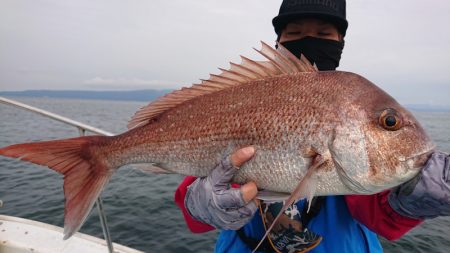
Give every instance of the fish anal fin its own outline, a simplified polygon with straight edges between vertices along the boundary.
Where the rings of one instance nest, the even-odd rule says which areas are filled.
[[[230,70],[220,69],[222,73],[215,75],[211,75],[209,80],[203,80],[201,84],[194,85],[188,88],[184,88],[174,91],[159,98],[137,111],[128,124],[129,129],[148,124],[154,119],[163,113],[188,101],[199,97],[205,95],[220,91],[231,87],[246,84],[252,81],[259,80],[262,78],[274,77],[284,74],[289,74],[301,72],[316,72],[315,68],[305,59],[298,59],[287,51],[282,45],[278,45],[280,50],[275,50],[262,41],[261,50],[256,50],[265,57],[267,61],[261,62],[254,61],[241,56],[242,61],[240,64],[230,63]]]

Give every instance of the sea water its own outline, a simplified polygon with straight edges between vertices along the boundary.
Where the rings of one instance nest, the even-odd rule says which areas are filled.
[[[103,192],[102,196],[112,238],[115,242],[147,252],[212,252],[217,235],[217,231],[200,234],[192,234],[186,226],[180,210],[175,206],[173,199],[174,192],[184,176],[176,175],[155,175],[127,167],[119,170]],[[4,214],[32,219],[63,227],[64,202],[62,176],[51,170],[29,163],[7,158],[0,157],[0,198],[3,202],[0,214]],[[13,98],[20,101],[73,119],[113,133],[120,133],[126,130],[127,122],[137,109],[145,105],[145,102],[137,102],[36,98]],[[80,132],[75,128],[26,111],[9,106],[0,104],[0,147],[18,143],[73,137],[77,137]],[[450,252],[450,218],[442,217],[427,221],[393,243],[380,238],[386,252],[439,252],[446,253]],[[450,112],[413,112],[440,150],[450,152]],[[96,209],[94,209],[81,229],[81,232],[99,237],[103,235]]]

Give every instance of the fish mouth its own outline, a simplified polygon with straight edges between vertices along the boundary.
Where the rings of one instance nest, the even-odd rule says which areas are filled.
[[[365,186],[360,182],[352,179],[347,173],[337,160],[336,161],[332,155],[332,159],[337,170],[338,175],[343,183],[349,189],[355,193],[360,194],[372,194],[381,190],[379,189],[386,189],[394,186],[390,184],[377,184],[372,187]],[[401,161],[406,162],[408,168],[399,179],[399,182],[404,180],[405,174],[409,174],[411,178],[413,174],[416,175],[419,170],[422,169],[435,150],[435,146],[431,146],[427,151],[412,155],[406,158],[400,158]]]

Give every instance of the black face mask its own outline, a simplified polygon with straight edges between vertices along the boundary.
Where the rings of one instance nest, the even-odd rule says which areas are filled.
[[[334,70],[338,67],[344,45],[344,41],[338,41],[307,36],[301,39],[290,41],[284,42],[280,44],[287,49],[297,57],[299,58],[302,53],[312,64],[316,64],[319,70]]]

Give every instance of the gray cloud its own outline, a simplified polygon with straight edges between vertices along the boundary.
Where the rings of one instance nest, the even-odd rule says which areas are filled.
[[[251,47],[258,47],[260,39],[271,44],[276,38],[270,21],[277,13],[281,1],[268,0],[192,1],[172,0],[138,1],[100,0],[96,1],[20,0],[0,0],[0,90],[47,89],[94,89],[175,88],[188,85],[208,76],[210,72],[218,73],[217,67],[227,67],[230,60],[237,61],[240,54],[256,58]],[[450,57],[450,30],[445,28],[450,22],[450,2],[445,0],[428,1],[408,0],[347,0],[347,14],[350,25],[346,38],[346,45],[340,69],[359,73],[389,92],[402,103],[428,103],[450,105],[450,101],[445,94],[450,94]],[[109,84],[91,83],[95,77],[110,81]]]

